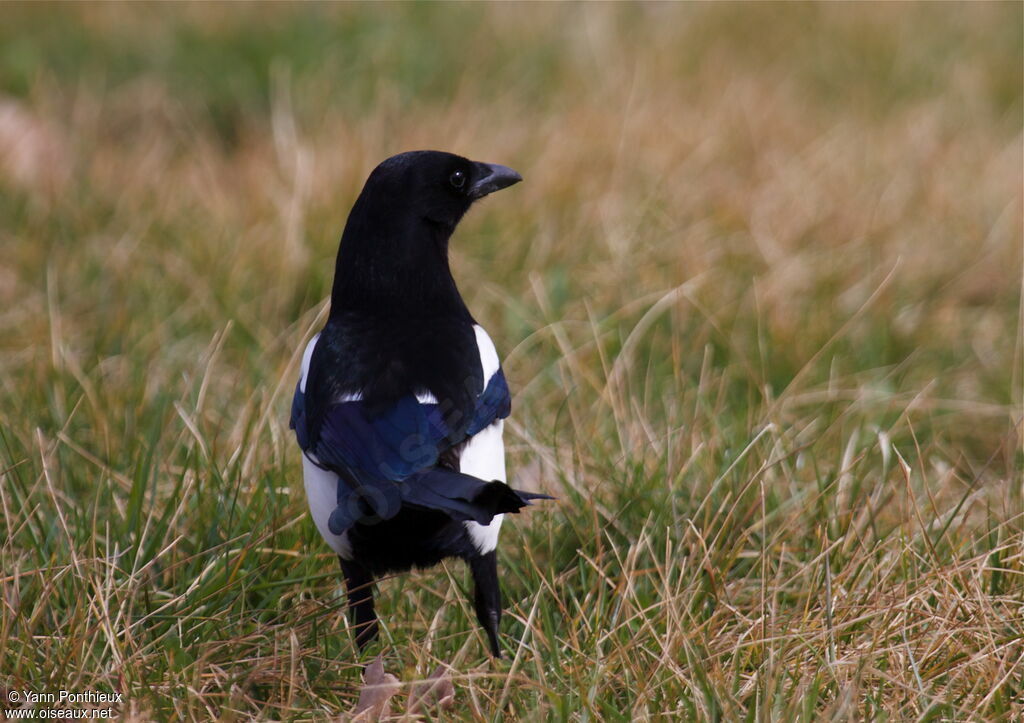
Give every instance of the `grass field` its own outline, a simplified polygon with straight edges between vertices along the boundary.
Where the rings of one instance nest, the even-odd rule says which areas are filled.
[[[1021,322],[1024,5],[659,5],[3,6],[0,28],[0,546],[0,691],[119,690],[122,720],[328,719],[354,706],[361,664],[377,653],[406,684],[447,663],[457,688],[455,717],[479,720],[1019,720],[1024,713],[1024,388]],[[459,563],[381,583],[382,643],[360,659],[345,623],[336,564],[306,515],[299,456],[286,420],[301,344],[324,319],[338,238],[350,205],[372,166],[398,150],[440,148],[517,168],[527,180],[475,208],[453,239],[453,269],[472,311],[496,341],[515,397],[507,435],[510,475],[522,486],[559,496],[504,526],[505,661],[491,661],[467,600],[468,575]]]

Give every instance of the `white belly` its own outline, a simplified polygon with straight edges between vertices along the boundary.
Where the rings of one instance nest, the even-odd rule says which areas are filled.
[[[319,532],[324,539],[337,554],[346,559],[352,559],[352,553],[347,534],[335,535],[329,530],[328,519],[337,505],[337,494],[338,476],[332,472],[319,468],[303,454],[303,477],[310,513]]]
[[[503,439],[503,420],[498,420],[469,440],[460,457],[460,471],[487,481],[495,480],[506,481]],[[499,514],[495,516],[489,525],[484,525],[471,521],[463,522],[476,548],[482,553],[488,553],[496,548],[503,515]]]

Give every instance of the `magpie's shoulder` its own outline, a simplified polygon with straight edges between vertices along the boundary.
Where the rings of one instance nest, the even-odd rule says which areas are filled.
[[[481,377],[484,387],[492,377],[501,370],[500,358],[494,343],[485,329],[480,325],[474,322],[472,326],[476,346],[481,366]]]
[[[454,417],[466,420],[474,419],[478,399],[500,367],[496,350],[488,334],[467,314],[442,315],[426,318],[341,314],[331,318],[305,350],[300,384],[304,416],[311,442],[315,443],[323,419],[336,403],[359,398],[370,415],[384,412],[406,398],[432,398],[446,409],[459,411]]]
[[[300,446],[328,466],[367,469],[387,468],[400,477],[439,462],[456,470],[463,443],[511,412],[511,397],[493,341],[483,328],[475,324],[464,330],[469,339],[442,345],[447,352],[459,347],[472,347],[467,359],[459,358],[461,353],[431,371],[432,353],[421,359],[373,354],[368,355],[373,364],[366,378],[360,378],[358,368],[369,340],[353,345],[352,340],[330,325],[310,341],[303,354],[302,371],[293,402],[292,421]],[[416,438],[423,441],[414,460],[403,447],[404,440]]]

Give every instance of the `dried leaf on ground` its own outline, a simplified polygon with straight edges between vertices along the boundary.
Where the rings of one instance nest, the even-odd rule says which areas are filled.
[[[433,672],[424,680],[416,684],[410,692],[408,712],[414,715],[435,707],[442,710],[450,710],[454,705],[455,690],[447,667],[442,664],[437,666]]]
[[[360,691],[358,702],[351,712],[351,721],[375,721],[390,715],[390,700],[400,690],[400,681],[393,675],[385,672],[381,657],[377,657],[371,664],[366,667],[364,674],[364,684]]]

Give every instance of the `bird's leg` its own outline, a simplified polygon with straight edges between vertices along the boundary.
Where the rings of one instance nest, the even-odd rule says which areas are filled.
[[[349,613],[351,622],[356,631],[356,643],[361,651],[378,635],[378,623],[375,611],[372,586],[373,578],[369,571],[357,563],[339,557],[342,571],[345,577],[348,597]]]
[[[479,621],[487,634],[492,654],[496,658],[502,657],[498,639],[499,626],[501,615],[501,596],[497,573],[496,550],[488,553],[468,559],[475,585],[475,596],[474,600],[475,610]]]

